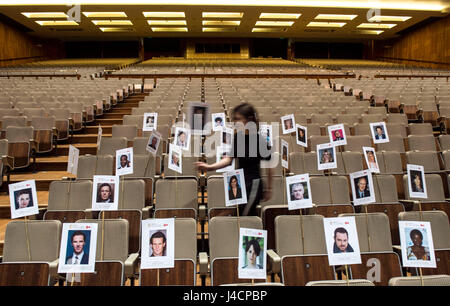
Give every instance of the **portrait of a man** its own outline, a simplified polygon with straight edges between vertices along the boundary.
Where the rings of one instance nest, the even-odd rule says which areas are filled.
[[[86,242],[86,235],[84,231],[73,231],[73,232],[70,237],[71,241],[71,246],[73,250],[73,254],[70,256],[66,258],[66,264],[77,265],[77,264],[86,265],[89,263],[89,255],[88,251],[85,250]],[[69,230],[69,236],[70,234],[71,230],[70,232]]]
[[[97,203],[112,203],[114,200],[113,189],[110,183],[103,183],[99,185],[97,195]]]
[[[356,189],[355,187],[356,194],[356,198],[358,199],[368,197],[370,197],[370,191],[368,187],[368,181],[367,176],[363,176],[355,179],[355,183]]]
[[[290,185],[290,189],[291,191],[290,193],[291,197],[291,201],[295,201],[307,199],[309,198],[308,194],[303,183],[297,182],[299,183],[294,183]]]
[[[345,228],[341,227],[335,229],[334,234],[334,238],[333,253],[344,253],[355,252],[349,243],[349,237],[348,232]]]
[[[161,230],[152,234],[150,240],[150,253],[151,251],[150,257],[166,256],[166,247],[167,241],[165,233],[165,230]]]
[[[128,160],[128,156],[124,154],[120,156],[120,161],[119,168],[117,169],[122,169],[130,167],[130,161]]]

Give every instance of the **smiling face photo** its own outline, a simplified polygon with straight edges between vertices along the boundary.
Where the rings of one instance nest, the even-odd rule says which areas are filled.
[[[32,207],[33,205],[32,189],[30,188],[26,188],[26,189],[15,191],[15,196],[16,202],[15,200],[16,206],[15,204],[16,209],[21,209],[29,207]]]

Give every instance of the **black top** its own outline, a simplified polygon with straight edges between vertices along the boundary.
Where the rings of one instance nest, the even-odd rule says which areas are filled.
[[[266,140],[258,134],[248,134],[246,135],[241,132],[239,132],[233,135],[233,144],[232,157],[236,158],[238,162],[238,169],[241,168],[244,170],[244,174],[246,185],[249,185],[253,179],[261,178],[260,171],[260,160],[271,160],[271,151],[267,144]]]

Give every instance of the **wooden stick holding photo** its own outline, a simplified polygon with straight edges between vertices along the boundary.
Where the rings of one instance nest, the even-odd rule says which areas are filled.
[[[346,263],[345,268],[346,278],[347,286],[350,286],[349,279],[348,265]]]
[[[101,249],[101,253],[100,260],[103,260],[104,256],[104,236],[105,228],[104,230],[105,226],[105,211],[100,212],[102,213],[102,234]]]
[[[67,185],[68,185],[67,187],[67,191],[65,207],[66,210],[69,210],[70,202],[70,194],[72,181],[70,180]]]
[[[371,252],[371,239],[369,231],[369,227],[368,214],[367,205],[364,205],[365,211],[366,226],[368,238],[368,251]]]
[[[156,286],[159,287],[160,285],[160,270],[158,267],[156,273],[157,271],[157,280],[156,278],[157,282]]]
[[[25,218],[25,226],[26,238],[27,248],[28,260],[31,261],[31,256],[30,241],[29,234],[28,223],[28,219],[26,215]]]
[[[71,284],[71,288],[74,284],[75,280],[75,273],[72,273],[71,277],[72,275]]]
[[[418,201],[419,209],[420,221],[423,221],[423,214],[422,210],[421,201]],[[419,273],[421,282],[421,286],[424,286],[424,282],[423,278],[422,269],[423,268],[419,267]]]
[[[120,193],[121,201],[119,201],[119,210],[125,209],[124,208],[124,183],[125,179],[123,175],[121,176],[120,177],[119,183],[120,187]]]

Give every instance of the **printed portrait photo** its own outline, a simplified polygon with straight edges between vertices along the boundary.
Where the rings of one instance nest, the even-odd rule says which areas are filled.
[[[321,149],[320,151],[319,149],[320,163],[321,164],[333,163],[335,161],[334,156],[334,151],[331,149]]]
[[[243,243],[241,247],[243,248],[244,252],[243,251],[244,257],[244,266],[242,266],[242,269],[263,269],[263,260],[265,256],[264,251],[264,238],[255,237],[251,236],[243,236]]]
[[[163,256],[167,256],[166,250],[167,248],[167,230],[163,229],[160,229],[156,230],[151,230],[149,234],[150,239],[149,242],[150,247],[149,250],[150,250],[149,255],[151,257]]]
[[[145,131],[152,131],[157,129],[157,120],[158,114],[156,113],[144,113],[143,120],[143,126],[142,130]]]
[[[436,268],[436,260],[433,240],[433,236],[431,230],[431,225],[429,221],[399,221],[399,227],[402,256],[402,264],[404,267],[431,268]]]
[[[305,147],[307,147],[307,128],[303,126],[297,124],[296,127],[296,141],[298,145]]]
[[[11,219],[29,216],[34,215],[39,213],[38,203],[35,180],[29,180],[11,184],[8,185],[10,205],[11,215]]]
[[[310,185],[309,174],[308,173],[304,174],[286,177],[286,188],[288,204],[289,210],[300,209],[312,207],[312,200],[310,194]]]
[[[90,243],[91,231],[87,230],[69,230],[68,233],[67,247],[66,258],[66,264],[75,265],[89,265],[89,257]]]
[[[223,173],[224,177],[224,182],[225,202],[226,206],[230,206],[239,204],[243,204],[247,203],[247,196],[244,176],[243,169],[239,169]]]
[[[309,192],[308,187],[306,182],[296,182],[298,183],[293,183],[289,185],[290,197],[291,201],[297,201],[307,199],[309,199]]]
[[[239,228],[239,245],[238,274],[238,278],[257,279],[264,279],[268,276],[266,274],[267,240],[267,230],[262,230],[246,228]]]
[[[328,130],[331,144],[332,142],[334,146],[346,145],[347,143],[344,125],[342,124],[336,124],[338,125],[333,125],[328,127]]]
[[[377,161],[375,149],[370,147],[363,147],[363,150],[365,158],[366,163],[369,171],[370,171],[373,173],[380,173],[380,170],[378,165],[378,161]]]
[[[33,201],[32,188],[27,188],[25,189],[14,191],[15,205],[16,210],[17,210],[34,206]]]
[[[424,167],[420,165],[415,165],[407,164],[408,185],[410,198],[427,198],[427,188],[426,184],[424,171]]]
[[[213,116],[212,117],[213,131],[220,131],[224,126],[225,128],[225,114],[223,113],[215,113],[211,115]]]
[[[115,176],[109,176],[95,175],[93,178],[93,185],[92,206],[92,210],[96,211],[107,210],[116,210],[118,207],[119,177]]]
[[[150,136],[147,145],[146,150],[151,153],[155,155],[158,149],[160,143],[161,135],[158,133],[153,132]]]
[[[185,129],[177,127],[175,131],[175,139],[174,141],[175,145],[179,147],[184,150],[189,150],[190,148],[190,131],[187,129]]]
[[[295,119],[293,114],[289,114],[291,115],[288,115],[281,117],[282,128],[283,134],[287,134],[295,132]]]
[[[350,174],[350,179],[352,183],[352,189],[353,199],[354,205],[359,205],[373,203],[375,202],[375,194],[371,171],[367,170],[355,172]]]
[[[372,135],[373,142],[376,144],[379,143],[385,143],[389,142],[389,137],[387,132],[386,123],[384,122],[379,122],[377,123],[370,123],[370,127]]]

